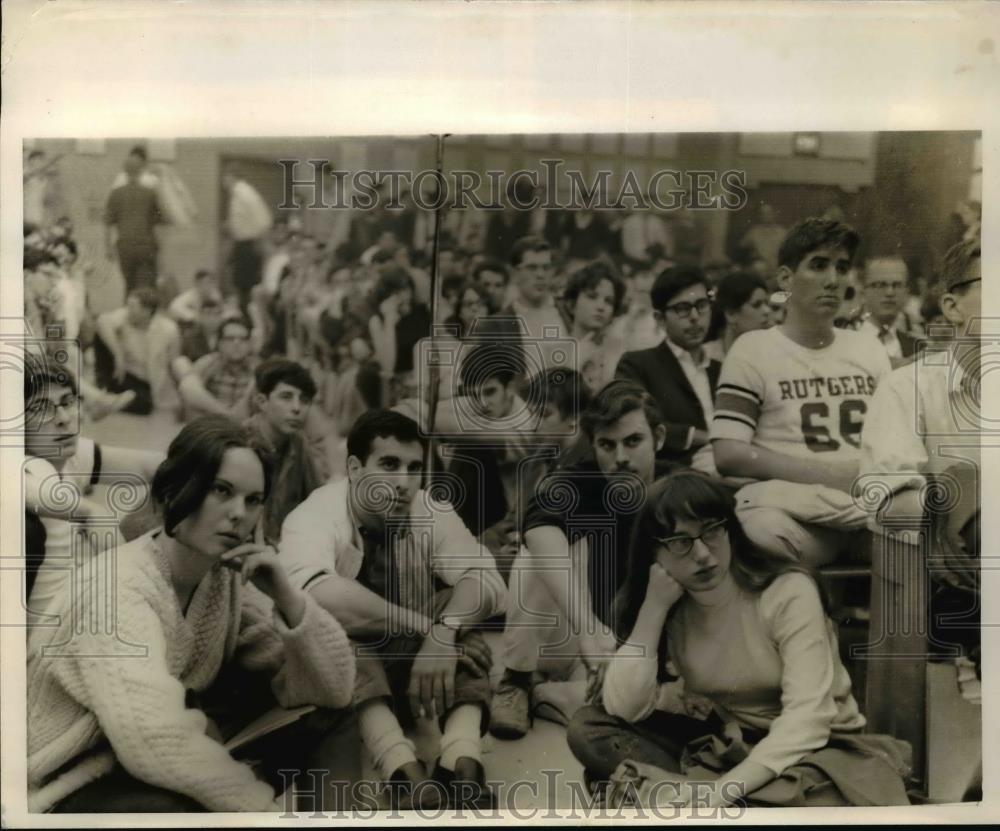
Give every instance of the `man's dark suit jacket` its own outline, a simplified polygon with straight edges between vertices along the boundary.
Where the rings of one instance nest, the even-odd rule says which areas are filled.
[[[660,407],[666,425],[666,438],[658,457],[686,465],[690,463],[695,448],[685,448],[691,427],[706,431],[708,427],[702,408],[694,391],[683,370],[665,339],[656,347],[626,353],[620,360],[616,370],[616,377],[636,381],[648,391]],[[717,386],[721,364],[713,360],[706,369],[713,397]]]

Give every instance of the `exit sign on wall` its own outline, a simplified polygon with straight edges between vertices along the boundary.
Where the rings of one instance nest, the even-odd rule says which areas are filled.
[[[818,156],[820,149],[820,134],[813,132],[793,133],[793,150],[795,155],[812,156]]]

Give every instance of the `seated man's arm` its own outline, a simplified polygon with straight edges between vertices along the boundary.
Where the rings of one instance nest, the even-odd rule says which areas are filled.
[[[147,484],[151,483],[156,470],[165,458],[165,454],[160,452],[137,450],[101,444],[101,468],[98,474],[98,484],[113,484],[119,474],[135,474],[144,479]]]
[[[715,438],[712,443],[716,467],[721,476],[769,480],[774,479],[805,484],[819,484],[847,492],[851,489],[857,477],[858,465],[853,462],[823,462],[808,460],[766,449],[742,440]]]
[[[760,415],[768,396],[768,385],[758,357],[748,350],[740,351],[738,343],[727,355],[721,370],[710,433],[716,469],[723,477],[746,478],[758,480],[780,480],[804,484],[818,484],[849,492],[857,475],[857,463],[829,461],[817,453],[815,459],[795,456],[763,448],[754,443]]]
[[[559,613],[568,621],[571,632],[580,634],[585,652],[613,653],[616,646],[613,635],[594,613],[589,581],[587,543],[582,539],[571,546],[562,529],[553,525],[544,525],[526,531],[524,537],[525,545],[531,558],[537,558],[563,564],[564,568],[540,567],[536,577],[543,582],[555,601]]]
[[[435,515],[431,543],[432,547],[431,562],[435,575],[453,588],[451,597],[440,616],[451,618],[463,626],[473,626],[506,610],[507,591],[492,555],[472,534],[452,508],[443,506]]]
[[[292,584],[308,591],[321,606],[333,615],[351,637],[376,636],[405,627],[422,632],[429,630],[430,622],[425,616],[393,604],[363,586],[355,579],[343,576],[336,571],[338,541],[330,526],[328,506],[324,501],[327,495],[321,488],[288,515],[282,525],[280,553]]]
[[[923,420],[916,406],[919,396],[911,369],[892,373],[879,384],[869,406],[861,436],[860,486],[877,488],[885,494],[877,512],[881,520],[912,521],[916,527],[921,524],[924,512],[920,493],[926,481],[923,474],[928,462],[928,452],[921,437],[924,432]]]
[[[425,633],[432,627],[430,619],[419,613],[393,604],[366,588],[354,579],[346,578],[331,572],[325,572],[308,583],[305,588],[321,606],[334,616],[351,638],[383,635],[390,632],[403,631]]]
[[[226,407],[209,392],[205,384],[205,375],[209,370],[212,364],[218,357],[213,354],[209,354],[196,361],[192,367],[183,374],[178,383],[178,390],[186,406],[211,414],[232,416],[231,408]]]
[[[102,313],[98,316],[95,324],[98,335],[107,347],[113,358],[115,366],[115,375],[124,374],[124,362],[125,358],[124,349],[118,331],[124,320],[125,314],[123,308]]]
[[[200,301],[197,296],[187,292],[183,292],[173,299],[168,308],[168,313],[174,320],[184,323],[192,323],[196,322],[200,312]]]

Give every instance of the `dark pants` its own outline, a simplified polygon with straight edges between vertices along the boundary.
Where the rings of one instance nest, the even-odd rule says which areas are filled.
[[[574,755],[591,775],[599,779],[608,779],[623,761],[628,760],[649,764],[670,772],[680,773],[679,761],[684,747],[692,740],[722,730],[722,723],[714,714],[704,721],[681,715],[656,711],[644,721],[634,724],[608,714],[602,707],[590,705],[581,709],[573,716],[567,729],[567,741]]]
[[[259,779],[268,782],[279,796],[294,782],[294,792],[301,810],[333,812],[349,809],[355,805],[351,785],[361,780],[360,739],[352,710],[317,710],[289,726],[242,747],[234,754],[236,758],[254,759],[252,766]],[[154,786],[133,777],[118,764],[112,772],[86,785],[53,807],[53,813],[176,813],[207,812],[206,808],[187,795]],[[289,797],[285,811],[294,811],[295,805]],[[302,771],[297,776],[289,771]]]
[[[234,241],[231,254],[231,264],[233,285],[238,294],[241,309],[246,310],[249,301],[251,290],[262,280],[262,271],[263,261],[257,240]]]
[[[353,709],[333,710],[321,708],[274,732],[263,736],[241,747],[232,754],[237,760],[248,760],[258,778],[270,784],[277,794],[283,793],[294,780],[301,810],[335,811],[349,809],[354,805],[351,784],[361,781],[361,742]],[[153,786],[133,777],[117,764],[111,773],[83,787],[59,803],[53,810],[58,813],[175,812],[206,812],[206,808],[188,796]],[[199,694],[188,690],[187,707],[203,711],[224,739],[232,737],[258,717],[278,706],[266,675],[249,671],[238,665],[225,665],[210,688]],[[310,775],[309,770],[328,772],[326,776]],[[288,771],[303,771],[298,778]]]
[[[98,386],[114,393],[119,393],[131,390],[135,393],[135,398],[125,407],[123,411],[141,415],[149,415],[153,409],[152,391],[149,383],[130,373],[126,373],[124,379],[120,381],[114,378],[114,359],[110,350],[98,334],[95,338],[94,344],[95,360],[95,375]]]
[[[157,275],[157,251],[156,247],[124,245],[119,242],[117,249],[119,264],[126,287],[126,294],[137,287],[146,286],[155,288]]]
[[[378,644],[358,644],[356,650],[357,673],[354,694],[355,706],[374,699],[384,698],[390,700],[402,726],[410,726],[413,721],[407,694],[413,660],[423,645],[424,639],[421,635],[395,636]],[[475,704],[482,709],[481,734],[485,734],[490,720],[491,687],[489,677],[477,675],[460,662],[456,669],[454,688],[454,708],[466,704]],[[440,614],[451,595],[451,588],[436,592],[434,607],[435,615]],[[461,647],[461,636],[457,643]]]

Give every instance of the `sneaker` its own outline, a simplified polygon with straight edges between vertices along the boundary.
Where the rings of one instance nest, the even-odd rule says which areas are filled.
[[[492,735],[500,739],[512,740],[524,737],[531,727],[530,710],[531,691],[503,679],[492,697],[490,731]]]

